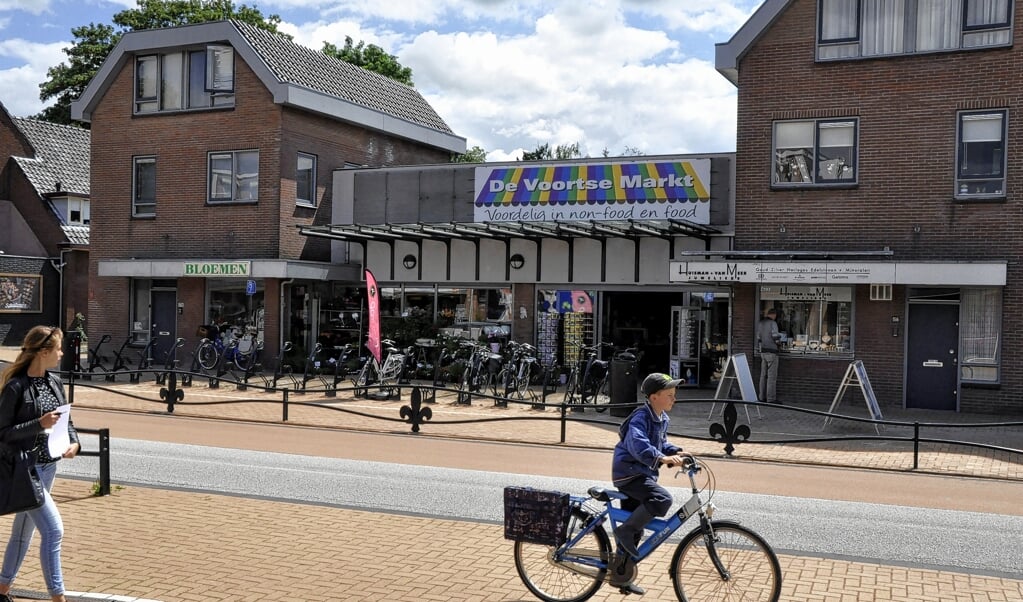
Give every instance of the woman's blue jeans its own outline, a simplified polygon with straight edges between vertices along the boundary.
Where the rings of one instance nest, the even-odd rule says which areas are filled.
[[[2,569],[0,573],[0,583],[10,585],[18,573],[28,550],[35,529],[39,530],[41,538],[40,549],[40,562],[44,579],[51,596],[64,594],[64,587],[60,556],[63,533],[63,523],[55,503],[50,494],[57,470],[57,461],[46,464],[36,464],[37,471],[45,490],[45,501],[42,506],[33,510],[17,513],[14,519],[10,538],[4,555]]]

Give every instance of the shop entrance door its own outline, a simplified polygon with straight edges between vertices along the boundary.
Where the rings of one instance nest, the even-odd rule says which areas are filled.
[[[176,290],[158,289],[152,289],[150,299],[153,333],[157,338],[153,348],[153,361],[162,366],[167,352],[171,350],[176,337]]]
[[[910,303],[908,310],[907,339],[906,408],[915,408],[958,411],[958,369],[959,305],[955,303]]]

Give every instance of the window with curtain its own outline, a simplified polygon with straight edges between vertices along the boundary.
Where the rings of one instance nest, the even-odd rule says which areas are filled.
[[[958,137],[956,167],[956,198],[993,197],[1002,197],[1005,193],[1006,152],[1005,154],[1006,111],[968,112],[961,112],[958,117]]]
[[[1012,0],[818,0],[818,59],[822,60],[942,51],[990,46],[1010,45]]]
[[[225,202],[253,202],[258,200],[259,151],[236,151],[209,153],[209,196],[208,201],[212,203]]]
[[[805,185],[819,184],[854,183],[856,179],[857,149],[857,120],[853,119],[780,121],[774,124],[774,158],[773,183],[780,185],[796,184]]]
[[[1000,376],[1001,289],[996,288],[984,288],[982,289],[963,289],[961,296],[961,325],[960,329],[961,345],[961,378],[964,382],[993,383],[999,382]]]
[[[147,113],[193,109],[205,109],[215,106],[234,106],[234,76],[233,47],[217,45],[198,50],[176,52],[154,55],[138,56],[135,61],[135,113]]]

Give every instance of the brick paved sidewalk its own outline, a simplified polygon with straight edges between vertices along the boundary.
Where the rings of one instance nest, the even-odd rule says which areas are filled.
[[[396,602],[450,601],[524,601],[533,599],[515,573],[511,546],[499,525],[407,516],[226,496],[135,487],[118,488],[109,498],[89,498],[89,483],[60,479],[54,489],[67,527],[64,551],[66,580],[71,590],[114,593],[169,602],[260,601],[267,600],[300,602],[337,601]],[[784,601],[857,601],[1023,601],[1023,581],[939,571],[807,557],[782,556]],[[667,569],[674,546],[666,546],[641,567],[641,582],[649,591],[641,600],[675,600]],[[42,591],[37,558],[29,556],[17,586]],[[623,600],[616,589],[605,586],[593,600]]]

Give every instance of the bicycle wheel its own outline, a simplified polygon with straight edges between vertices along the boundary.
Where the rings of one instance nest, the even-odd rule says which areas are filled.
[[[588,396],[589,401],[594,404],[596,412],[603,412],[607,409],[610,399],[608,383],[608,379],[605,374],[605,377],[601,379],[593,386],[591,391]]]
[[[601,560],[605,569],[587,565],[554,560],[555,547],[517,541],[514,547],[514,559],[518,574],[529,591],[545,602],[582,602],[592,597],[602,586],[607,571],[606,566],[611,557],[612,550],[609,538],[604,528],[599,526],[586,534],[576,545],[569,549],[568,554],[578,557],[583,556]],[[572,539],[582,528],[589,515],[581,512],[574,512],[569,527],[568,538]]]
[[[374,365],[374,359],[371,357],[366,360],[355,379],[353,381],[353,386],[358,387],[366,387],[376,382],[376,371]]]
[[[574,403],[577,389],[577,372],[575,368],[573,368],[568,376],[566,383],[566,388],[563,403]]]
[[[254,348],[248,353],[235,352],[233,359],[235,364],[240,371],[247,372],[254,366],[256,353]]]
[[[213,343],[208,341],[200,346],[196,353],[199,364],[203,369],[208,370],[212,369],[217,365],[218,357],[217,351]]]
[[[528,364],[525,368],[521,370],[521,374],[514,378],[515,388],[519,398],[525,398],[528,392],[534,378],[535,364]]]
[[[701,526],[693,530],[680,543],[672,560],[670,572],[677,597],[682,602],[697,602],[739,599],[746,601],[776,602],[780,596],[782,576],[779,562],[774,552],[764,539],[751,530],[731,521],[713,521],[713,541],[704,534]],[[722,571],[726,571],[727,577],[722,577]]]

